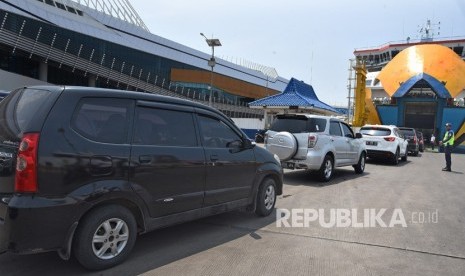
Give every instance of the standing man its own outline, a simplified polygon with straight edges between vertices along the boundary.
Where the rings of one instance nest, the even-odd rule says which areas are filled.
[[[450,123],[446,123],[446,132],[442,141],[438,142],[441,143],[439,144],[444,146],[445,157],[446,161],[446,167],[441,170],[450,172],[451,170],[451,155],[452,147],[454,144],[454,133],[451,129],[452,125]]]
[[[434,134],[432,134],[430,140],[431,146],[433,151],[434,151],[435,145],[435,138]]]

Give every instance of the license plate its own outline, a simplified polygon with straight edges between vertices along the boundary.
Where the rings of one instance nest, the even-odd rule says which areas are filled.
[[[366,145],[373,146],[377,146],[377,142],[373,141],[366,141]]]

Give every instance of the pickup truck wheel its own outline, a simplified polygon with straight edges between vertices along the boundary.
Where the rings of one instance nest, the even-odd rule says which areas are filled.
[[[365,153],[362,152],[360,156],[359,161],[356,165],[353,166],[356,174],[362,174],[364,172],[366,161],[366,157]]]
[[[322,164],[318,172],[320,182],[327,182],[331,179],[333,175],[334,167],[333,159],[330,155],[326,155]]]
[[[261,184],[258,190],[257,197],[256,208],[255,213],[259,216],[265,217],[271,214],[274,208],[276,200],[276,185],[275,181],[271,178],[266,178]]]
[[[81,265],[90,270],[99,270],[111,267],[121,263],[128,257],[135,243],[137,230],[137,225],[133,214],[127,209],[118,205],[111,205],[99,208],[86,215],[79,225],[74,242],[73,251],[74,255]]]

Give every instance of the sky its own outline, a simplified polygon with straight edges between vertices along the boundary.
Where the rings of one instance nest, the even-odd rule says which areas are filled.
[[[407,37],[414,39],[419,37],[418,33],[419,25],[424,25],[429,18],[434,24],[440,22],[440,30],[436,27],[437,37],[465,37],[465,0],[338,0],[299,0],[277,1],[237,0],[233,1],[219,0],[198,0],[194,1],[178,0],[163,1],[157,0],[129,0],[152,33],[209,54],[211,50],[200,35],[201,31],[208,37],[219,38],[223,46],[215,49],[215,56],[232,60],[241,59],[250,61],[275,68],[280,76],[289,79],[293,77],[312,85],[319,99],[331,105],[347,106],[347,90],[349,59],[353,57],[354,49],[381,45],[393,41],[405,41]]]

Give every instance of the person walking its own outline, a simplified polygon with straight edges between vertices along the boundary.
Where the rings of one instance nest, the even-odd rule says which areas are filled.
[[[454,132],[451,130],[452,126],[450,123],[446,123],[446,132],[442,141],[439,142],[439,144],[444,146],[444,150],[446,162],[446,167],[441,170],[450,172],[451,170],[451,155],[452,147],[454,144]]]
[[[435,144],[436,136],[435,138],[434,134],[432,134],[430,140],[431,145],[433,152],[435,148]]]

